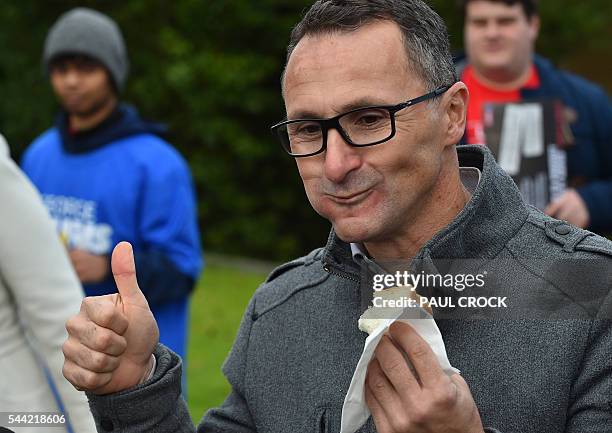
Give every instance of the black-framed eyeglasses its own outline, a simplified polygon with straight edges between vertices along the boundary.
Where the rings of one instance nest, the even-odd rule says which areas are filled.
[[[294,157],[303,157],[312,156],[323,152],[326,148],[328,131],[335,128],[350,146],[361,147],[372,146],[390,140],[396,133],[395,114],[401,110],[441,95],[453,86],[448,84],[429,93],[396,105],[388,105],[372,106],[354,109],[331,118],[325,119],[299,119],[283,121],[271,127],[271,131],[279,140],[282,146],[288,154]]]

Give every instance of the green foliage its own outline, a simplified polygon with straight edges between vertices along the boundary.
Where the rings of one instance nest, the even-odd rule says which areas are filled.
[[[75,6],[88,6],[109,14],[120,24],[127,42],[131,63],[131,71],[124,99],[135,104],[146,118],[167,122],[171,131],[170,141],[184,154],[192,169],[200,203],[200,220],[205,248],[229,253],[279,259],[302,254],[324,242],[330,225],[310,209],[292,160],[284,154],[269,132],[269,126],[284,117],[279,78],[285,59],[285,49],[290,30],[310,1],[302,0],[133,0],[63,1],[5,0],[0,3],[0,44],[4,49],[0,62],[0,129],[8,139],[16,159],[36,136],[50,125],[57,108],[40,63],[44,38],[50,26],[61,13]],[[563,64],[571,64],[572,56],[583,55],[588,40],[595,54],[609,48],[609,33],[605,19],[610,16],[610,0],[566,1],[542,2],[544,29],[539,45],[542,52]],[[453,47],[461,47],[461,19],[452,1],[438,0],[430,2],[448,20]],[[598,56],[585,63],[601,68]]]

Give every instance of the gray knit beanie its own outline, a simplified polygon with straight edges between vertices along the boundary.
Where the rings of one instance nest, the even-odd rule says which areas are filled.
[[[111,18],[95,10],[80,7],[71,10],[63,14],[50,29],[45,42],[43,60],[46,71],[48,72],[51,60],[60,55],[69,54],[79,54],[86,55],[95,59],[104,65],[108,70],[118,90],[123,88],[127,77],[129,64],[124,41],[120,29]]]

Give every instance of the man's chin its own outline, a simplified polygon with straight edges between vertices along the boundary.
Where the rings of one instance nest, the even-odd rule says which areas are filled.
[[[83,103],[68,103],[62,102],[62,106],[65,111],[69,114],[73,116],[86,117],[90,116],[96,112],[96,107],[91,104]]]
[[[366,241],[373,236],[372,229],[362,218],[350,218],[332,223],[334,231],[339,238],[345,242],[350,243],[358,243]]]
[[[63,108],[69,115],[81,117],[85,117],[88,115],[90,110],[88,110],[79,105],[63,104]]]
[[[483,63],[483,68],[491,74],[497,75],[498,74],[504,74],[511,69],[511,63],[509,60],[507,55],[499,55],[490,57]]]

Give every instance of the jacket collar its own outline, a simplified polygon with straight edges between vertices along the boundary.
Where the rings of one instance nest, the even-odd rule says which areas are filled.
[[[540,81],[540,85],[536,88],[521,88],[520,90],[522,99],[551,99],[559,98],[562,93],[561,89],[564,87],[558,83],[557,75],[555,72],[555,68],[550,61],[535,54],[533,62],[536,68]]]
[[[479,168],[482,173],[481,180],[470,200],[450,224],[432,237],[419,251],[414,259],[421,259],[425,262],[437,259],[493,259],[517,232],[527,219],[528,211],[513,180],[499,167],[490,151],[484,146],[467,145],[457,147],[459,163],[462,167],[470,166]],[[341,271],[355,274],[359,272],[359,267],[353,261],[349,244],[341,240],[332,229],[323,256],[324,263]]]

